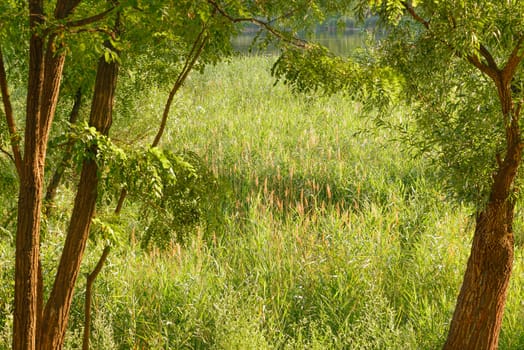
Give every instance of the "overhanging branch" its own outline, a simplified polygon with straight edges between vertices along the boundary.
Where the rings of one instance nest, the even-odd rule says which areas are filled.
[[[93,16],[82,19],[79,20],[66,22],[65,27],[69,28],[78,27],[90,24],[101,20],[105,18],[112,12],[117,8],[113,6],[107,9],[107,10]]]
[[[417,22],[421,23],[426,29],[430,29],[430,22],[427,20],[426,20],[416,13],[416,12],[412,5],[407,2],[408,1],[403,1],[402,4],[407,11],[413,19]]]
[[[466,55],[462,54],[454,47],[446,41],[440,38],[436,35],[433,36],[435,37],[443,43],[459,57],[465,59],[481,71],[493,79],[496,83],[500,78],[500,71],[493,57],[489,51],[484,45],[480,44],[478,50],[479,56],[474,54]],[[430,21],[425,19],[417,13],[412,5],[406,1],[402,1],[402,4],[410,16],[417,22],[421,24],[431,33],[431,28]],[[481,61],[479,55],[481,56],[487,61],[485,63]]]
[[[307,41],[291,36],[287,35],[281,31],[272,26],[271,23],[273,21],[263,21],[259,19],[252,17],[235,17],[226,12],[224,9],[219,6],[215,0],[207,0],[209,4],[215,8],[220,14],[229,20],[234,23],[242,23],[242,22],[254,24],[266,30],[274,36],[279,39],[294,46],[302,48],[309,48]]]
[[[116,9],[116,6],[112,6],[106,10],[95,15],[81,19],[77,20],[70,21],[56,25],[52,25],[44,31],[44,35],[49,35],[47,34],[55,33],[58,31],[67,30],[72,33],[76,33],[86,31],[91,31],[87,29],[71,30],[74,28],[82,27],[90,24],[95,23],[104,19]],[[93,31],[108,32],[101,29],[94,29]]]

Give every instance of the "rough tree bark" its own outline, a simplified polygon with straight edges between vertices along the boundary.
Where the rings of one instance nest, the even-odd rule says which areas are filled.
[[[46,29],[45,24],[49,16],[45,13],[43,0],[29,0],[29,26],[31,31],[29,51],[29,66],[23,160],[19,171],[20,175],[16,244],[14,316],[13,329],[13,348],[26,350],[60,348],[63,342],[72,293],[85,243],[85,239],[94,210],[94,197],[96,200],[96,164],[85,163],[66,241],[64,251],[50,298],[44,309],[43,285],[39,253],[44,171],[49,133],[56,109],[65,60],[65,51],[60,49],[62,45],[59,33],[52,28]],[[101,68],[103,76],[99,80],[92,108],[91,124],[106,134],[111,122],[111,111],[115,80],[111,70],[117,70],[115,63]],[[57,0],[53,19],[62,20],[69,16],[82,0]],[[98,20],[110,12],[114,7],[104,12],[82,21],[73,22],[74,26]],[[5,85],[2,80],[2,90]]]
[[[38,279],[40,228],[40,218],[41,198],[43,186],[42,166],[45,156],[43,151],[46,140],[42,138],[40,130],[41,110],[41,96],[44,77],[44,39],[35,32],[35,28],[43,22],[43,2],[38,0],[29,1],[29,16],[30,26],[33,31],[30,41],[29,71],[26,116],[26,121],[23,164],[20,176],[20,184],[18,206],[18,219],[16,242],[14,324],[13,333],[13,349],[35,349],[36,330],[38,315],[37,287]]]
[[[41,278],[39,278],[40,264],[39,257],[40,231],[44,170],[48,137],[57,104],[65,57],[63,53],[58,53],[55,33],[46,35],[39,29],[45,22],[44,0],[29,0],[29,24],[31,32],[29,51],[29,66],[23,163],[21,168],[18,207],[18,218],[16,242],[14,322],[13,327],[13,349],[35,349],[36,340],[42,315],[42,297]],[[57,19],[65,19],[75,8],[80,1],[59,0],[54,14]]]
[[[62,348],[74,290],[87,240],[92,219],[94,215],[97,195],[98,177],[98,168],[94,159],[86,159],[83,163],[78,189],[63,250],[52,290],[44,310],[42,327],[38,338],[39,342],[38,349],[43,350],[47,349],[54,350]],[[107,62],[103,57],[99,60],[89,124],[94,127],[103,135],[107,135],[111,125],[114,96],[118,72],[118,62]],[[96,154],[96,148],[89,151]]]
[[[14,323],[13,328],[13,349],[35,349],[36,339],[41,321],[43,306],[42,287],[41,289],[39,246],[44,170],[48,137],[57,104],[65,57],[56,50],[55,34],[46,36],[37,28],[44,24],[45,16],[43,0],[29,0],[29,21],[31,32],[29,52],[29,67],[26,115],[26,126],[24,142],[24,156],[20,176],[20,184],[18,206],[18,219],[16,242]],[[78,4],[79,1],[58,1],[55,13],[56,19],[62,19],[68,16]]]
[[[508,200],[504,202],[491,202],[478,216],[471,252],[460,293],[457,302],[448,337],[444,349],[497,349],[498,341],[513,261],[513,234],[511,226],[513,219],[513,204]]]

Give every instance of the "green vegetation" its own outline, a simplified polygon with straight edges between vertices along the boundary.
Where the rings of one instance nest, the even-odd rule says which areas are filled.
[[[321,49],[284,51],[273,71],[278,77],[298,90],[337,92],[341,89],[357,97],[359,101],[390,114],[393,106],[410,108],[403,113],[407,126],[406,140],[436,163],[441,180],[458,201],[466,201],[475,206],[475,225],[470,254],[450,326],[444,350],[469,349],[499,349],[499,339],[515,256],[514,218],[521,185],[520,166],[522,162],[524,145],[522,135],[520,117],[524,100],[522,67],[524,40],[522,18],[515,14],[524,11],[523,2],[506,2],[495,5],[488,1],[443,1],[357,0],[355,10],[362,16],[371,13],[378,15],[387,28],[384,39],[372,50],[372,58],[340,58]]]
[[[274,58],[250,57],[207,68],[203,75],[193,73],[176,100],[162,147],[176,151],[190,151],[198,155],[216,176],[219,190],[211,212],[188,235],[183,245],[174,241],[160,249],[153,245],[141,247],[144,223],[136,206],[125,207],[118,225],[120,234],[130,238],[115,247],[96,282],[91,340],[93,349],[336,349],[436,349],[444,343],[465,266],[474,225],[473,210],[446,199],[427,159],[413,157],[390,139],[395,139],[394,131],[372,128],[357,104],[339,95],[328,97],[293,95],[289,88],[275,83],[268,73]],[[523,250],[518,245],[499,349],[523,349],[524,331],[522,306],[524,278]],[[0,350],[11,345],[14,252],[12,232],[2,230],[0,244]],[[137,129],[128,132],[154,133],[155,120],[161,115],[165,93],[152,89],[136,106]],[[85,281],[81,278],[77,286],[65,347],[70,350],[81,346]],[[43,261],[56,261],[66,228],[58,223],[51,228],[42,251]],[[3,208],[11,207],[14,173],[2,164],[0,178],[0,202]],[[81,272],[91,272],[103,247],[91,242]],[[64,188],[56,206],[67,206],[71,197]],[[524,224],[518,220],[515,227],[518,236]],[[2,209],[2,225],[10,213]],[[55,272],[43,271],[47,281]]]
[[[224,1],[11,0],[0,4],[0,85],[1,97],[0,152],[5,164],[2,170],[2,234],[15,251],[14,268],[2,272],[14,285],[14,298],[6,297],[4,324],[12,323],[12,350],[57,350],[63,347],[68,330],[81,330],[79,299],[73,299],[80,273],[87,272],[82,349],[89,350],[92,285],[109,256],[124,259],[127,273],[133,260],[123,254],[130,250],[160,260],[172,249],[196,257],[209,250],[211,267],[224,265],[218,252],[225,248],[225,262],[235,256],[232,246],[246,248],[231,237],[269,237],[247,251],[263,246],[269,262],[262,270],[244,263],[248,258],[237,258],[223,285],[207,277],[204,285],[229,286],[235,291],[254,275],[249,291],[264,301],[257,317],[261,339],[269,347],[329,347],[344,346],[396,347],[385,329],[394,329],[392,338],[406,346],[404,327],[414,331],[416,347],[437,346],[443,341],[428,336],[428,322],[417,323],[406,300],[422,300],[426,306],[449,292],[430,289],[440,269],[411,274],[406,255],[422,268],[436,249],[425,234],[441,226],[450,211],[460,216],[461,243],[472,235],[471,252],[463,275],[462,284],[449,326],[435,327],[449,330],[443,349],[498,349],[511,278],[523,239],[515,240],[514,227],[523,227],[517,216],[522,182],[519,170],[524,154],[520,117],[524,100],[524,40],[523,3],[515,2],[370,0]],[[305,95],[294,98],[288,90],[259,83],[252,65],[228,75],[257,85],[227,88],[224,78],[200,80],[192,74],[232,57],[231,38],[239,34],[246,23],[262,28],[256,47],[278,47],[282,53],[271,70],[273,77]],[[376,215],[370,229],[399,233],[400,260],[389,273],[367,274],[368,266],[390,268],[391,256],[372,246],[366,257],[388,256],[387,264],[367,258],[347,281],[339,277],[359,256],[347,253],[343,263],[324,277],[322,269],[309,271],[310,257],[323,268],[331,252],[346,245],[335,233],[357,236],[354,215],[365,220]],[[339,56],[298,37],[312,38],[316,25],[336,16],[353,15],[361,21],[371,14],[384,29],[382,40],[367,50]],[[216,303],[199,311],[198,326],[188,326],[194,347],[211,347],[225,322],[211,315],[232,312]],[[132,347],[175,347],[154,343],[163,337],[141,336],[142,344],[131,333]],[[423,315],[435,322],[435,310],[447,313],[446,298]],[[344,218],[333,233],[320,224],[329,217]],[[184,129],[197,119],[196,113],[205,120],[183,140]],[[111,330],[129,330],[137,319],[134,315],[124,326],[112,325]],[[198,276],[207,276],[205,258],[197,261]],[[423,289],[402,286],[412,280],[425,282]],[[67,339],[69,348],[80,342],[74,331]],[[211,115],[222,121],[203,132]],[[343,295],[339,280],[358,296]],[[227,293],[220,288],[208,300],[219,300]],[[441,266],[451,254],[447,252],[431,265]],[[443,285],[456,295],[456,285],[449,279]],[[137,329],[156,324],[147,316]],[[325,297],[325,285],[341,300]],[[185,312],[175,324],[184,325],[189,316]],[[342,126],[330,119],[339,120],[355,119]],[[417,249],[429,246],[428,253],[418,255]],[[363,302],[374,311],[359,311]],[[223,338],[233,347],[229,330]],[[366,323],[386,319],[376,327]],[[115,311],[116,320],[127,320]],[[228,70],[220,66],[218,77]],[[263,292],[255,292],[260,280]]]

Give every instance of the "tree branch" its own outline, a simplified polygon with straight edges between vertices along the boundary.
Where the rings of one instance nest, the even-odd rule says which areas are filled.
[[[510,84],[513,77],[520,63],[524,57],[524,52],[522,52],[522,46],[524,42],[524,35],[520,37],[511,53],[509,58],[504,67],[502,71],[502,77],[505,84]]]
[[[275,28],[271,25],[271,21],[267,22],[258,19],[253,17],[235,17],[229,14],[217,4],[215,0],[207,0],[209,4],[213,6],[220,14],[229,20],[234,23],[240,23],[244,22],[251,23],[263,28],[269,32],[274,36],[279,39],[285,42],[301,48],[309,48],[307,41],[295,37],[289,36]]]
[[[429,30],[430,28],[430,23],[429,21],[424,19],[419,15],[416,12],[411,4],[410,4],[406,1],[402,1],[402,4],[407,11],[414,20],[422,24],[425,28]]]
[[[109,245],[106,245],[98,262],[94,269],[87,277],[84,310],[84,328],[82,350],[89,350],[89,341],[91,321],[91,314],[92,292],[92,287],[94,282],[101,270],[104,264],[111,249]]]
[[[203,26],[201,31],[195,40],[191,49],[187,57],[183,68],[179,74],[168,96],[164,109],[160,125],[156,135],[150,147],[156,147],[159,143],[162,136],[163,136],[169,115],[170,110],[174,97],[181,87],[192,70],[196,62],[200,56],[209,38],[207,31],[207,22]],[[127,189],[122,188],[115,211],[115,213],[120,213],[125,199],[127,195]]]
[[[490,68],[494,71],[498,72],[500,70],[493,57],[487,48],[482,44],[480,44],[479,47],[479,51],[482,56],[486,59],[487,65]]]
[[[486,59],[486,63],[482,62],[477,55],[464,55],[458,52],[454,47],[444,40],[439,38],[435,34],[434,36],[447,46],[459,57],[465,59],[482,72],[489,76],[496,82],[500,77],[500,70],[497,65],[493,57],[489,51],[484,45],[480,44],[479,49],[480,55]],[[431,32],[430,21],[426,20],[419,15],[415,10],[413,6],[406,1],[402,1],[402,4],[411,17],[417,22],[422,24],[427,30]],[[453,20],[454,27],[456,25]]]
[[[13,161],[17,170],[18,176],[21,177],[22,167],[22,160],[21,153],[19,145],[19,136],[16,129],[15,121],[12,107],[7,82],[7,78],[1,46],[0,47],[0,89],[2,97],[6,119],[10,135],[11,145],[13,156],[9,155]]]
[[[16,163],[14,158],[12,154],[10,154],[7,150],[3,149],[0,145],[0,153],[2,153],[6,155],[8,157],[14,162],[12,163]]]
[[[117,7],[113,6],[108,9],[107,10],[93,16],[82,19],[79,20],[66,22],[65,27],[69,28],[78,27],[93,23],[101,20],[107,17],[110,13],[116,9],[116,8]]]
[[[183,84],[193,67],[197,60],[200,56],[209,37],[206,32],[207,30],[206,26],[204,25],[201,31],[196,39],[190,52],[186,60],[185,64],[176,81],[172,89],[169,94],[168,99],[164,108],[161,124],[158,131],[156,136],[152,144],[152,147],[156,147],[159,143],[164,131],[167,121],[170,109],[173,99],[175,95]]]
[[[72,0],[68,1],[67,0],[63,1],[58,1],[54,12],[55,18],[63,18],[73,12],[80,3],[83,0]]]
[[[67,30],[72,33],[77,33],[85,31],[90,31],[86,29],[82,30],[70,30],[73,28],[81,27],[90,24],[94,23],[103,19],[113,12],[116,8],[114,5],[106,10],[93,16],[77,20],[69,21],[68,22],[56,25],[52,25],[44,31],[44,35],[48,35],[57,31],[63,30]],[[93,30],[106,33],[110,33],[112,32],[101,29],[97,29]]]
[[[79,28],[81,29],[69,30],[68,32],[73,34],[84,33],[100,33],[105,34],[110,37],[114,39],[114,32],[110,30],[102,28]]]
[[[472,55],[468,56],[464,58],[474,66],[494,80],[496,83],[499,79],[499,75],[500,71],[498,68],[496,69],[489,66],[481,62],[478,56]],[[463,57],[460,54],[459,57]]]
[[[56,168],[47,186],[44,204],[44,212],[48,217],[51,213],[56,193],[57,189],[62,179],[64,173],[70,162],[72,156],[73,140],[68,140],[65,144],[65,148],[62,159]],[[75,95],[72,109],[69,116],[69,124],[75,124],[79,115],[83,94],[81,88],[79,88]]]

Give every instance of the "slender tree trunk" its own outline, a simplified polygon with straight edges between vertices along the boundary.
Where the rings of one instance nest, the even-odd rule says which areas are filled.
[[[44,310],[42,327],[40,332],[38,349],[42,350],[46,349],[53,350],[62,348],[74,290],[88,237],[91,221],[94,215],[97,195],[98,175],[98,167],[94,160],[88,159],[83,163],[79,185],[65,243],[55,279],[54,285]],[[112,121],[112,113],[118,66],[116,62],[106,62],[102,57],[99,62],[93,99],[91,108],[90,125],[95,127],[102,134],[107,135]],[[95,148],[90,152],[98,152]]]
[[[82,350],[88,350],[89,346],[91,323],[91,315],[92,293],[92,288],[95,281],[98,275],[101,271],[106,260],[110,252],[111,248],[109,245],[105,246],[101,256],[97,264],[92,272],[87,276],[86,283],[86,287],[84,315],[84,328],[83,337]]]
[[[43,39],[34,32],[30,39],[30,48],[29,67],[24,154],[19,192],[16,244],[14,313],[13,336],[13,349],[22,350],[35,350],[35,341],[38,313],[37,290],[39,255],[40,216],[41,196],[43,188],[43,178],[38,165],[41,161],[42,141],[39,136],[40,108],[40,95],[43,83],[44,71],[43,67],[44,47]],[[43,1],[30,1],[30,27],[35,28],[40,22],[40,17],[43,13]]]
[[[22,167],[22,159],[21,152],[19,146],[20,141],[18,135],[15,124],[15,119],[12,106],[7,82],[7,78],[1,46],[0,47],[0,91],[1,91],[5,114],[10,136],[11,146],[13,153],[13,157],[14,161],[17,171],[18,176],[21,177]]]
[[[47,187],[45,197],[45,214],[49,216],[51,213],[53,207],[53,203],[56,196],[56,192],[61,181],[64,173],[66,169],[69,165],[72,155],[73,142],[69,140],[65,147],[62,159],[55,170]],[[70,114],[69,119],[69,124],[75,124],[78,118],[82,99],[82,90],[78,89],[75,95],[74,100],[73,107]]]

